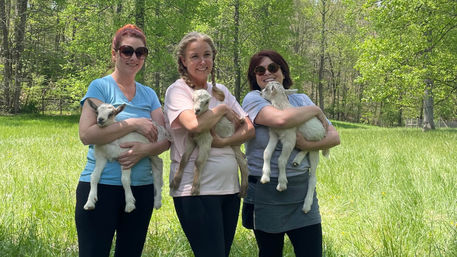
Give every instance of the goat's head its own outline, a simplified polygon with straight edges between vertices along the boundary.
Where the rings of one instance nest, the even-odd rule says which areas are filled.
[[[295,89],[285,89],[282,84],[276,81],[271,81],[273,82],[270,82],[263,88],[261,92],[261,96],[267,100],[270,101],[279,97],[285,97],[288,95],[296,93],[298,91]]]
[[[118,107],[117,108],[110,104],[104,103],[103,103],[98,106],[93,102],[89,99],[87,99],[87,100],[89,104],[95,111],[97,115],[97,125],[100,127],[105,127],[110,125],[114,123],[116,115],[121,112],[125,108],[126,104],[122,104]]]
[[[209,107],[209,102],[211,98],[211,96],[207,90],[203,89],[198,89],[200,90],[195,90],[192,95],[193,103],[194,101],[194,106],[193,108],[196,115],[200,115],[207,111]]]

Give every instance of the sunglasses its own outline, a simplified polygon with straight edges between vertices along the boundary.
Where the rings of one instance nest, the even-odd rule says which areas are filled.
[[[256,75],[261,76],[265,74],[266,70],[267,70],[271,73],[275,73],[279,70],[280,66],[278,64],[274,63],[270,63],[266,68],[262,66],[259,66],[255,67],[254,72]]]
[[[119,52],[121,57],[126,58],[131,58],[134,53],[135,53],[137,58],[140,59],[145,59],[148,55],[148,49],[145,47],[139,47],[135,49],[132,46],[124,45],[122,46],[121,46],[117,49]]]

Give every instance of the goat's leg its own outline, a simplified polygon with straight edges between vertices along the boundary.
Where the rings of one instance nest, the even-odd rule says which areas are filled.
[[[295,157],[292,164],[294,168],[295,167],[298,167],[306,156],[306,154],[309,152],[305,151],[300,151]]]
[[[319,162],[319,151],[310,151],[309,154],[310,165],[309,174],[308,188],[303,207],[303,209],[302,209],[304,213],[308,213],[311,209],[312,204],[317,180],[316,175],[317,166]]]
[[[271,158],[275,148],[279,140],[277,134],[270,129],[269,132],[269,140],[267,146],[264,151],[264,162],[262,172],[262,176],[260,181],[264,184],[269,182],[270,180],[271,169],[270,164]]]
[[[95,209],[95,203],[97,202],[98,198],[98,194],[97,190],[99,179],[100,181],[101,174],[107,162],[107,159],[102,155],[97,155],[96,153],[96,161],[94,170],[91,175],[90,186],[90,190],[86,204],[84,205],[84,209],[87,210],[91,210]]]
[[[185,151],[182,157],[178,170],[174,175],[170,183],[170,188],[174,190],[176,190],[179,186],[181,182],[184,170],[186,166],[193,151],[196,146],[195,142],[191,139],[189,134],[186,144]]]
[[[131,187],[131,169],[122,169],[121,181],[124,189],[125,199],[126,204],[125,207],[125,212],[129,213],[135,209],[135,199],[132,192]]]
[[[245,156],[242,152],[239,146],[232,146],[233,151],[234,151],[237,162],[240,169],[241,177],[241,183],[239,195],[240,199],[245,197],[247,193],[248,183],[248,174],[247,163],[245,157]]]
[[[198,156],[195,162],[195,165],[193,181],[191,192],[192,195],[199,195],[200,193],[200,188],[201,174],[206,164],[206,162],[208,158],[209,153],[211,149],[212,138],[209,140],[200,140],[199,143],[201,143],[197,146],[199,147]]]
[[[157,156],[152,156],[150,157],[151,161],[152,171],[154,182],[154,189],[155,193],[154,198],[154,207],[155,209],[159,209],[161,207],[162,203],[162,197],[163,175],[163,163],[162,159]]]
[[[282,144],[282,151],[279,157],[278,158],[278,170],[279,168],[278,184],[276,188],[279,191],[283,191],[287,189],[287,182],[286,168],[287,162],[293,149],[295,144],[290,142],[296,142],[294,141],[288,140],[284,141],[283,139]],[[295,139],[295,134],[293,138]]]

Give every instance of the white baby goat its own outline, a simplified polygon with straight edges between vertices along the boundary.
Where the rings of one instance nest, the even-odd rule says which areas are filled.
[[[112,161],[120,156],[126,149],[120,147],[120,144],[127,142],[134,142],[149,143],[149,139],[138,133],[132,132],[107,144],[101,145],[95,145],[94,151],[96,161],[94,170],[91,176],[90,189],[87,202],[84,206],[84,210],[91,210],[95,208],[95,204],[98,199],[97,194],[97,186],[102,172],[108,160]],[[116,108],[110,104],[103,103],[98,106],[89,99],[87,99],[90,105],[97,113],[97,125],[101,127],[109,126],[115,122],[115,116],[125,108],[126,104],[123,104]],[[163,182],[163,161],[157,156],[150,156],[152,171],[154,182],[154,189],[155,193],[154,200],[154,209],[160,209],[162,197],[161,195]],[[132,193],[130,185],[131,183],[131,169],[122,169],[121,181],[125,192],[125,200],[126,204],[125,208],[125,212],[129,213],[135,209],[135,199]],[[157,141],[171,138],[165,128],[154,123],[158,131],[158,136]]]
[[[282,191],[287,189],[286,165],[290,155],[296,144],[296,134],[297,128],[307,141],[319,141],[325,137],[326,131],[320,120],[314,117],[298,127],[286,129],[272,128],[269,129],[269,141],[264,153],[264,161],[261,180],[261,183],[266,183],[270,181],[270,160],[279,139],[282,144],[282,151],[278,159],[279,176],[278,181],[277,190]],[[284,89],[283,85],[278,82],[274,81],[268,83],[261,92],[261,96],[270,102],[276,108],[282,110],[293,107],[289,102],[287,95],[295,93],[295,90]],[[303,207],[303,211],[307,213],[310,211],[313,200],[314,191],[316,186],[316,170],[319,160],[319,151],[309,151],[310,171],[308,188]],[[300,151],[293,160],[293,165],[298,166],[306,155],[307,151]],[[322,154],[328,158],[329,150],[324,150]]]
[[[191,135],[187,137],[185,151],[182,157],[178,170],[175,174],[170,184],[171,189],[177,189],[181,182],[185,166],[186,166],[192,153],[196,146],[199,146],[198,155],[195,164],[193,183],[191,193],[193,195],[199,195],[200,185],[201,173],[205,166],[210,151],[213,138],[209,130],[201,133]],[[246,196],[248,183],[248,176],[247,163],[244,155],[238,146],[232,146],[241,174],[241,184],[239,196],[244,197]],[[201,115],[207,111],[211,97],[207,90],[200,89],[194,91],[192,96],[194,104],[193,110],[197,116]],[[234,124],[224,116],[217,123],[214,128],[214,132],[219,136],[223,138],[231,136],[234,134],[235,130]],[[241,124],[245,119],[240,119]]]

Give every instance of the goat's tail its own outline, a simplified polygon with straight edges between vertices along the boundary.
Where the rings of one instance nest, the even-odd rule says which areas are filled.
[[[328,149],[324,149],[326,150],[322,150],[322,153],[324,157],[329,158],[329,156],[330,150]]]

